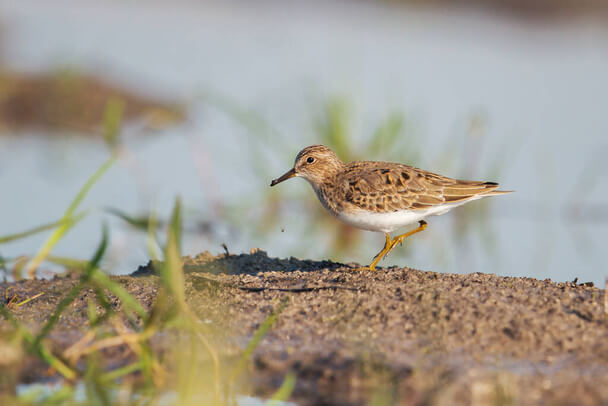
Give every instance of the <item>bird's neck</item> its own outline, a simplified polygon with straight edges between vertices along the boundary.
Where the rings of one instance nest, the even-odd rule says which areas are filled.
[[[335,184],[327,180],[319,183],[313,182],[308,182],[310,183],[318,198],[322,205],[332,214],[337,215],[339,208],[339,202],[334,198],[336,195],[336,189]]]

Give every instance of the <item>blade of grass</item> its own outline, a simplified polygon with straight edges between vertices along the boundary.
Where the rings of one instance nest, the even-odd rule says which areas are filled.
[[[10,242],[28,237],[45,231],[53,229],[59,226],[65,225],[67,223],[77,223],[89,213],[85,212],[72,217],[64,218],[58,221],[41,225],[25,231],[4,236],[0,238],[0,244],[4,244]]]
[[[74,301],[85,285],[82,280],[66,294],[60,302],[55,309],[53,313],[38,335],[34,344],[39,347],[41,341],[50,331],[54,326],[58,320],[61,314],[67,307],[70,304]]]
[[[75,372],[69,367],[63,363],[60,359],[56,357],[43,345],[38,344],[37,350],[41,358],[52,368],[58,372],[68,380],[74,380],[77,376]],[[32,336],[32,346],[35,346],[35,340]]]
[[[106,224],[103,226],[102,239],[94,255],[87,268],[81,277],[80,281],[67,293],[56,307],[53,313],[45,324],[36,338],[34,345],[39,346],[41,341],[51,330],[59,319],[62,312],[66,309],[68,305],[72,303],[87,284],[92,274],[96,269],[104,254],[107,247],[108,232]]]
[[[265,403],[265,406],[278,406],[282,403],[287,401],[290,397],[295,387],[296,381],[296,375],[293,371],[289,371],[286,376],[283,382],[279,388],[274,394],[269,401]]]
[[[125,102],[120,98],[116,97],[112,97],[107,100],[104,112],[103,121],[103,137],[110,150],[115,150],[118,145],[120,131],[125,109]]]
[[[98,268],[91,270],[90,281],[97,286],[105,288],[108,290],[119,299],[124,307],[125,308],[143,318],[146,318],[147,313],[137,300],[120,284],[113,281],[104,273]]]
[[[59,256],[55,256],[49,255],[46,259],[47,262],[62,266],[67,269],[74,270],[84,270],[88,265],[88,261],[80,259]],[[21,268],[32,258],[25,255],[13,258],[0,258],[0,267],[3,265],[13,264],[14,273],[19,273]]]
[[[27,274],[33,277],[35,271],[38,267],[47,257],[52,249],[61,238],[68,232],[71,227],[75,225],[75,221],[68,221],[57,228],[53,234],[49,237],[40,250],[27,266],[26,268]],[[113,156],[103,164],[87,181],[73,200],[64,214],[62,221],[73,217],[73,214],[92,187],[93,187],[105,173],[116,161],[116,157]]]
[[[87,180],[70,205],[66,211],[65,215],[72,216],[74,211],[76,210],[86,196],[90,190],[99,180],[113,165],[116,161],[116,156],[113,155],[94,172],[91,177]]]
[[[141,369],[145,384],[152,388],[163,387],[167,379],[167,371],[164,369],[156,355],[157,355],[152,349],[149,342],[149,338],[158,333],[158,329],[153,326],[147,326],[141,334],[142,340],[136,341],[126,342],[126,344],[136,356],[141,365]],[[118,334],[123,336],[129,333],[122,323],[114,318],[111,323]],[[145,335],[148,337],[143,337]]]
[[[22,279],[22,270],[26,265],[29,259],[24,256],[20,256],[11,261],[12,263],[12,270],[13,278],[16,280]]]
[[[181,227],[181,200],[177,197],[173,210],[168,231],[165,253],[165,260],[160,269],[160,276],[168,291],[181,309],[185,309],[185,301],[184,282],[183,269],[180,251]]]
[[[106,382],[110,382],[132,373],[138,371],[142,369],[142,363],[139,361],[133,363],[114,370],[106,373],[101,376],[101,381]]]
[[[157,303],[150,313],[150,317],[147,323],[151,325],[158,318],[157,311],[157,306],[167,303],[168,295],[172,298],[175,304],[169,308],[163,307],[163,314],[171,314],[169,321],[165,323],[165,327],[172,324],[180,325],[193,332],[198,339],[204,346],[213,361],[215,403],[219,402],[221,393],[220,370],[219,358],[204,333],[201,322],[188,306],[185,299],[183,266],[180,252],[182,228],[182,217],[181,200],[177,197],[172,213],[167,234],[167,242],[165,248],[165,260],[160,266],[159,274],[165,290],[158,295]]]
[[[95,353],[103,349],[124,345],[126,345],[143,342],[151,338],[156,333],[156,329],[150,329],[137,333],[125,333],[127,334],[113,336],[99,340],[83,348],[78,352],[73,352],[71,355],[78,360],[82,355]]]
[[[118,217],[124,221],[131,226],[141,231],[147,231],[150,226],[150,216],[141,216],[137,217],[131,216],[115,208],[106,208],[105,212],[109,213]]]
[[[15,307],[19,307],[45,294],[45,292],[41,292],[31,297],[26,299],[19,303],[15,305]]]
[[[52,263],[74,270],[82,270],[86,269],[88,265],[88,261],[80,259],[66,257],[58,256],[53,256],[49,255],[46,260],[51,263]]]
[[[97,306],[94,300],[95,299],[89,298],[87,302],[87,314],[89,325],[92,329],[93,328],[98,325],[98,321],[100,317],[98,314],[97,310]],[[103,308],[106,303],[102,304],[100,301],[100,305],[101,304]],[[99,297],[98,295],[98,299],[99,301]],[[103,300],[105,301],[105,297]]]
[[[94,288],[98,304],[106,311],[101,315],[97,315],[96,307],[92,300],[88,303],[94,305],[88,309],[89,320],[89,324],[91,328],[93,328],[110,318],[115,312],[105,294],[101,288],[97,286]]]
[[[113,404],[111,400],[112,396],[110,388],[108,384],[101,381],[101,377],[103,373],[103,363],[101,353],[94,353],[87,356],[86,371],[83,380],[87,402],[93,406],[110,406]]]
[[[178,254],[180,254],[181,248],[182,223],[182,218],[181,199],[178,197],[175,202],[171,217],[170,224],[170,228],[172,232],[174,240],[175,247]]]

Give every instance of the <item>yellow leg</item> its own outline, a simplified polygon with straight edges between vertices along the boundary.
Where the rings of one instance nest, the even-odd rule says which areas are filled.
[[[419,227],[415,229],[403,234],[398,236],[393,239],[390,247],[386,253],[385,256],[389,254],[397,245],[402,243],[404,239],[412,235],[422,231],[427,228],[427,224],[424,220],[420,220],[422,221],[419,221]]]
[[[387,256],[398,244],[402,243],[404,239],[412,235],[422,231],[427,227],[427,223],[422,219],[419,223],[419,227],[415,229],[391,239],[389,234],[386,234],[386,240],[384,248],[375,256],[373,261],[370,265],[370,270],[374,271],[376,266],[379,261]]]
[[[390,235],[387,233],[385,233],[385,237],[386,239],[385,244],[382,250],[375,256],[373,261],[370,265],[370,271],[374,271],[377,264],[387,253],[390,248],[392,241]]]

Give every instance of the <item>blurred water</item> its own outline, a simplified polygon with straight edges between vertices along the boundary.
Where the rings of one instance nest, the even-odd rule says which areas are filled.
[[[16,393],[19,398],[31,400],[35,400],[42,403],[48,398],[56,393],[60,390],[66,387],[61,383],[29,383],[27,384],[19,384],[16,388]],[[257,397],[245,395],[237,395],[235,401],[237,406],[261,406],[267,404],[268,400]],[[174,392],[165,392],[159,399],[155,399],[157,405],[172,405],[176,404],[179,398],[179,394]],[[88,400],[87,395],[87,389],[84,383],[80,382],[75,385],[73,392],[73,399],[79,402],[84,402]],[[206,404],[210,403],[209,399],[199,394],[198,399],[192,399],[200,404]],[[296,406],[295,402],[273,401],[278,406]],[[115,397],[123,396],[123,398],[128,398],[131,394],[127,392],[123,394],[119,391],[109,393]]]
[[[493,180],[518,193],[494,199],[482,225],[456,233],[458,210],[429,221],[429,229],[408,242],[410,250],[394,254],[380,265],[396,264],[444,272],[478,271],[564,280],[603,281],[608,272],[601,246],[608,232],[606,161],[608,125],[608,31],[602,25],[581,21],[570,23],[528,23],[471,11],[428,11],[382,4],[340,3],[291,5],[269,2],[256,3],[132,2],[75,3],[71,2],[2,1],[0,7],[4,45],[3,65],[27,71],[44,71],[57,66],[76,66],[136,89],[189,101],[193,109],[189,122],[155,137],[128,137],[127,146],[132,158],[120,162],[94,189],[84,205],[117,207],[132,213],[154,206],[160,213],[169,213],[174,195],[179,193],[193,213],[186,219],[216,219],[220,226],[211,235],[193,234],[185,241],[187,254],[204,250],[221,251],[222,241],[235,253],[259,246],[276,256],[324,256],[367,263],[384,243],[381,235],[367,232],[357,251],[336,255],[329,248],[328,228],[337,229],[337,221],[327,216],[326,227],[309,227],[310,209],[293,203],[291,214],[278,210],[279,219],[266,234],[261,232],[255,205],[264,201],[270,179],[288,170],[298,149],[318,141],[311,118],[327,96],[345,95],[353,106],[352,143],[360,146],[388,111],[404,111],[414,122],[415,145],[423,153],[416,165],[450,176]],[[82,183],[108,156],[101,142],[66,136],[45,137],[35,132],[0,138],[0,188],[3,192],[0,214],[0,236],[59,218]],[[258,137],[233,118],[199,98],[211,91],[259,113],[278,131],[275,138]],[[142,237],[113,223],[112,255],[114,272],[128,272],[147,259]],[[55,254],[87,258],[100,237],[100,216],[91,216],[58,245]],[[38,237],[1,247],[0,254],[8,257],[35,252],[44,239]],[[304,181],[296,180],[280,185],[284,194],[316,199]],[[467,130],[471,116],[483,118],[483,141],[468,141]],[[240,205],[228,224],[212,209],[219,204]]]

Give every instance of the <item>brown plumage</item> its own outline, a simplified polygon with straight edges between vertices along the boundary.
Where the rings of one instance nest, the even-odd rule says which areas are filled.
[[[511,192],[497,190],[499,185],[493,182],[457,180],[403,164],[371,161],[342,162],[331,149],[321,145],[314,145],[305,148],[298,153],[293,168],[280,177],[272,181],[271,187],[294,176],[301,176],[310,183],[324,207],[341,220],[362,229],[385,232],[386,236],[385,247],[376,257],[369,268],[374,269],[377,262],[406,237],[425,228],[426,224],[423,219],[429,216],[443,214],[455,207],[477,199]],[[420,227],[413,231],[391,239],[389,233],[399,228],[419,221]]]
[[[343,195],[345,201],[361,209],[378,212],[387,212],[403,210],[415,210],[426,209],[432,206],[469,200],[478,195],[495,195],[509,192],[497,191],[499,184],[491,182],[469,181],[453,179],[402,164],[383,162],[363,161],[365,162],[352,162],[344,165],[344,169],[338,176],[334,185],[323,185],[327,190],[327,194]]]

